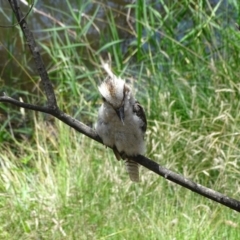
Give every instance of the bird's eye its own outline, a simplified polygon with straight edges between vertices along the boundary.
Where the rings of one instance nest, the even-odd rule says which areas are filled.
[[[103,97],[102,98],[102,99],[105,103],[106,99]]]

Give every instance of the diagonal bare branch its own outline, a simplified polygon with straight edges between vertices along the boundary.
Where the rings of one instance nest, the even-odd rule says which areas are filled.
[[[36,111],[47,113],[57,118],[76,130],[94,140],[102,144],[102,141],[95,131],[89,127],[75,119],[63,112],[58,108],[53,88],[48,76],[47,72],[36,44],[32,34],[29,29],[27,25],[26,20],[22,18],[22,14],[20,10],[19,6],[16,0],[8,0],[15,14],[23,32],[34,58],[36,66],[38,70],[48,102],[47,107],[39,106],[21,102],[5,95],[0,96],[0,102],[8,103],[24,108]],[[240,212],[240,203],[237,199],[230,198],[220,193],[196,183],[168,169],[161,166],[152,160],[140,155],[130,158],[159,175],[188,189],[201,195],[214,201]]]
[[[16,0],[9,0],[9,3],[12,8],[14,12],[18,22],[25,37],[28,45],[33,56],[38,73],[41,79],[41,83],[45,92],[48,102],[48,106],[53,109],[58,109],[58,108],[53,88],[52,84],[50,80],[45,66],[39,51],[39,48],[36,43],[32,33],[29,28],[23,14],[20,9],[19,2]]]
[[[190,180],[168,169],[161,166],[152,160],[140,155],[130,158],[133,160],[137,162],[143,166],[147,168],[161,176],[186,188],[192,191],[212,200],[226,206],[239,212],[240,212],[240,203],[237,199],[230,198],[220,193],[209,188],[205,187]]]

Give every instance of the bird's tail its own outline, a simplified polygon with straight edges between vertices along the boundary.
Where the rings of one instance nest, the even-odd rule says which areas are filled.
[[[126,169],[129,174],[130,179],[134,182],[139,182],[139,166],[137,162],[127,159],[125,162]]]

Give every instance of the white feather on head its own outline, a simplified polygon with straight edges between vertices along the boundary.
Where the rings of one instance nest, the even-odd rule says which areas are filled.
[[[126,88],[124,80],[123,80],[115,75],[113,73],[110,68],[108,63],[104,63],[102,60],[102,65],[105,71],[107,72],[108,76],[102,83],[99,87],[99,90],[102,96],[103,97],[104,97],[107,102],[111,104],[114,108],[119,108],[123,102],[124,96]],[[130,90],[128,86],[127,88],[129,90]]]

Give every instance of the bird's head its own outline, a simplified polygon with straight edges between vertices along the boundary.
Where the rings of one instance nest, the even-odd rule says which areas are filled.
[[[124,109],[126,100],[129,98],[130,94],[130,89],[121,78],[119,78],[114,75],[110,76],[108,76],[102,83],[99,87],[99,90],[102,96],[104,102],[112,107],[116,112],[119,118],[122,122],[124,125]]]

